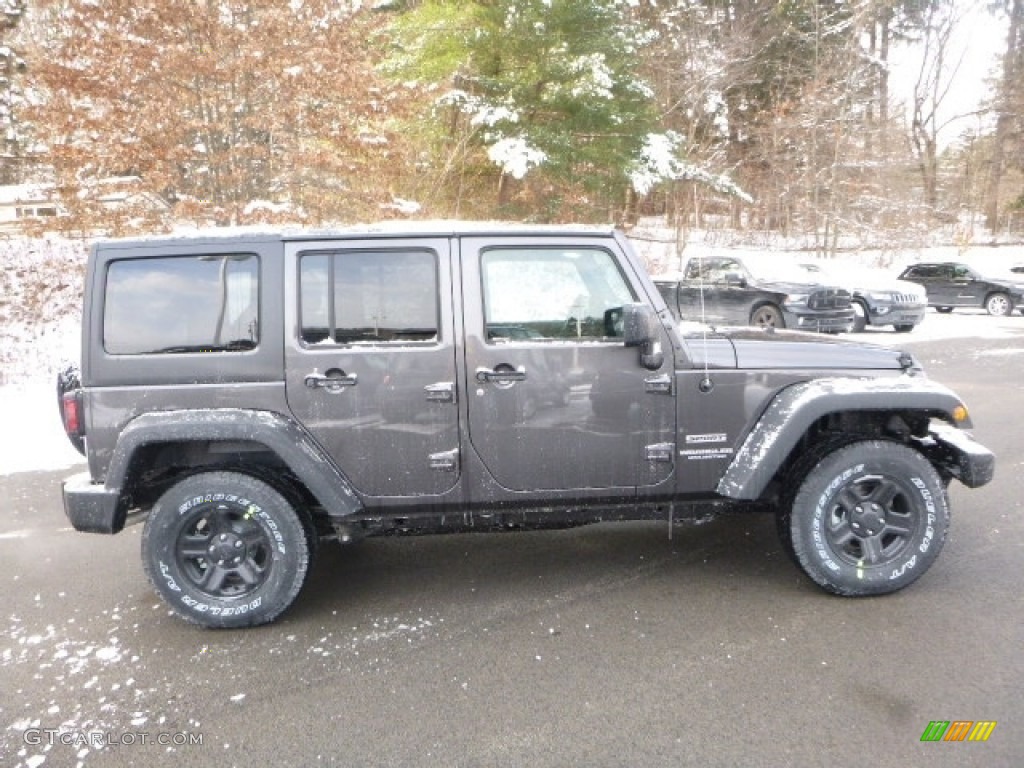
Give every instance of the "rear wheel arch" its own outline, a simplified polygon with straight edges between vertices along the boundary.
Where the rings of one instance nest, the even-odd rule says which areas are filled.
[[[122,506],[149,506],[172,484],[183,477],[200,471],[231,470],[244,472],[270,483],[282,492],[288,493],[304,507],[319,506],[335,517],[349,516],[362,510],[362,503],[346,478],[314,440],[293,422],[277,414],[252,411],[220,411],[154,412],[139,417],[123,430],[108,468],[106,487],[120,489]]]

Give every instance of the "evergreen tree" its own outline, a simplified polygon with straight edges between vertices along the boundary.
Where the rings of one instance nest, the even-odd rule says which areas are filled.
[[[415,80],[429,111],[432,147],[431,167],[443,175],[442,188],[453,196],[455,210],[466,210],[458,191],[467,181],[472,188],[490,177],[498,209],[509,213],[512,202],[545,218],[557,217],[566,206],[578,215],[602,218],[622,203],[629,184],[629,171],[638,163],[646,138],[657,126],[650,87],[637,76],[640,52],[646,41],[644,30],[630,18],[631,3],[615,0],[493,0],[489,2],[429,0],[400,16],[392,28],[396,49],[386,68],[398,77]]]

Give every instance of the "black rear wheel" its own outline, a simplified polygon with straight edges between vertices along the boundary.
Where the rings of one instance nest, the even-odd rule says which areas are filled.
[[[808,472],[789,505],[784,505],[779,517],[779,530],[783,545],[804,572],[825,590],[842,595],[874,595],[897,591],[919,578],[932,564],[943,546],[950,519],[944,483],[927,459],[909,446],[886,441],[858,441],[830,452]]]
[[[985,308],[988,313],[993,316],[1004,317],[1010,315],[1014,308],[1013,303],[1009,296],[1005,293],[993,293],[985,299]]]
[[[166,490],[150,512],[142,536],[143,563],[150,581],[168,604],[186,620],[209,627],[245,627],[271,622],[292,604],[303,584],[310,566],[312,527],[304,513],[296,509],[281,492],[262,480],[239,472],[213,471],[190,476]]]

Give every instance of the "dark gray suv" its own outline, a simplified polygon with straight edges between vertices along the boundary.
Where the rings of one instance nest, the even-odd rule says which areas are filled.
[[[111,534],[143,519],[142,560],[154,588],[184,619],[210,627],[248,626],[274,620],[297,598],[320,543],[380,535],[562,527],[609,520],[659,520],[669,525],[720,510],[773,511],[784,549],[811,579],[829,592],[848,595],[882,594],[918,579],[939,553],[950,520],[946,485],[954,478],[973,488],[991,480],[995,459],[970,436],[968,410],[952,391],[926,378],[911,354],[786,331],[681,329],[624,237],[614,230],[453,224],[317,232],[104,241],[94,246],[87,265],[81,370],[65,372],[57,382],[65,429],[88,458],[88,470],[64,483],[65,512],[77,530]]]
[[[1024,314],[1024,281],[1009,278],[987,277],[967,264],[956,262],[920,263],[908,267],[900,274],[900,279],[916,283],[924,287],[928,298],[928,304],[941,313],[947,313],[958,307],[972,307],[983,308],[992,316],[1008,316],[1018,307]]]

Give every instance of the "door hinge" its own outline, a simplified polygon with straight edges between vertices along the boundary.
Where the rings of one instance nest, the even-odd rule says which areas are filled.
[[[458,448],[447,451],[430,454],[428,458],[430,469],[439,471],[452,472],[458,470],[459,452]]]
[[[668,374],[660,374],[645,378],[645,392],[655,394],[664,394],[671,395],[673,391],[672,382],[672,377]]]
[[[647,461],[665,463],[663,462],[672,463],[675,453],[675,443],[657,443],[645,446],[645,453]]]
[[[456,403],[456,390],[453,382],[439,382],[424,387],[427,401],[431,402],[452,403]]]

